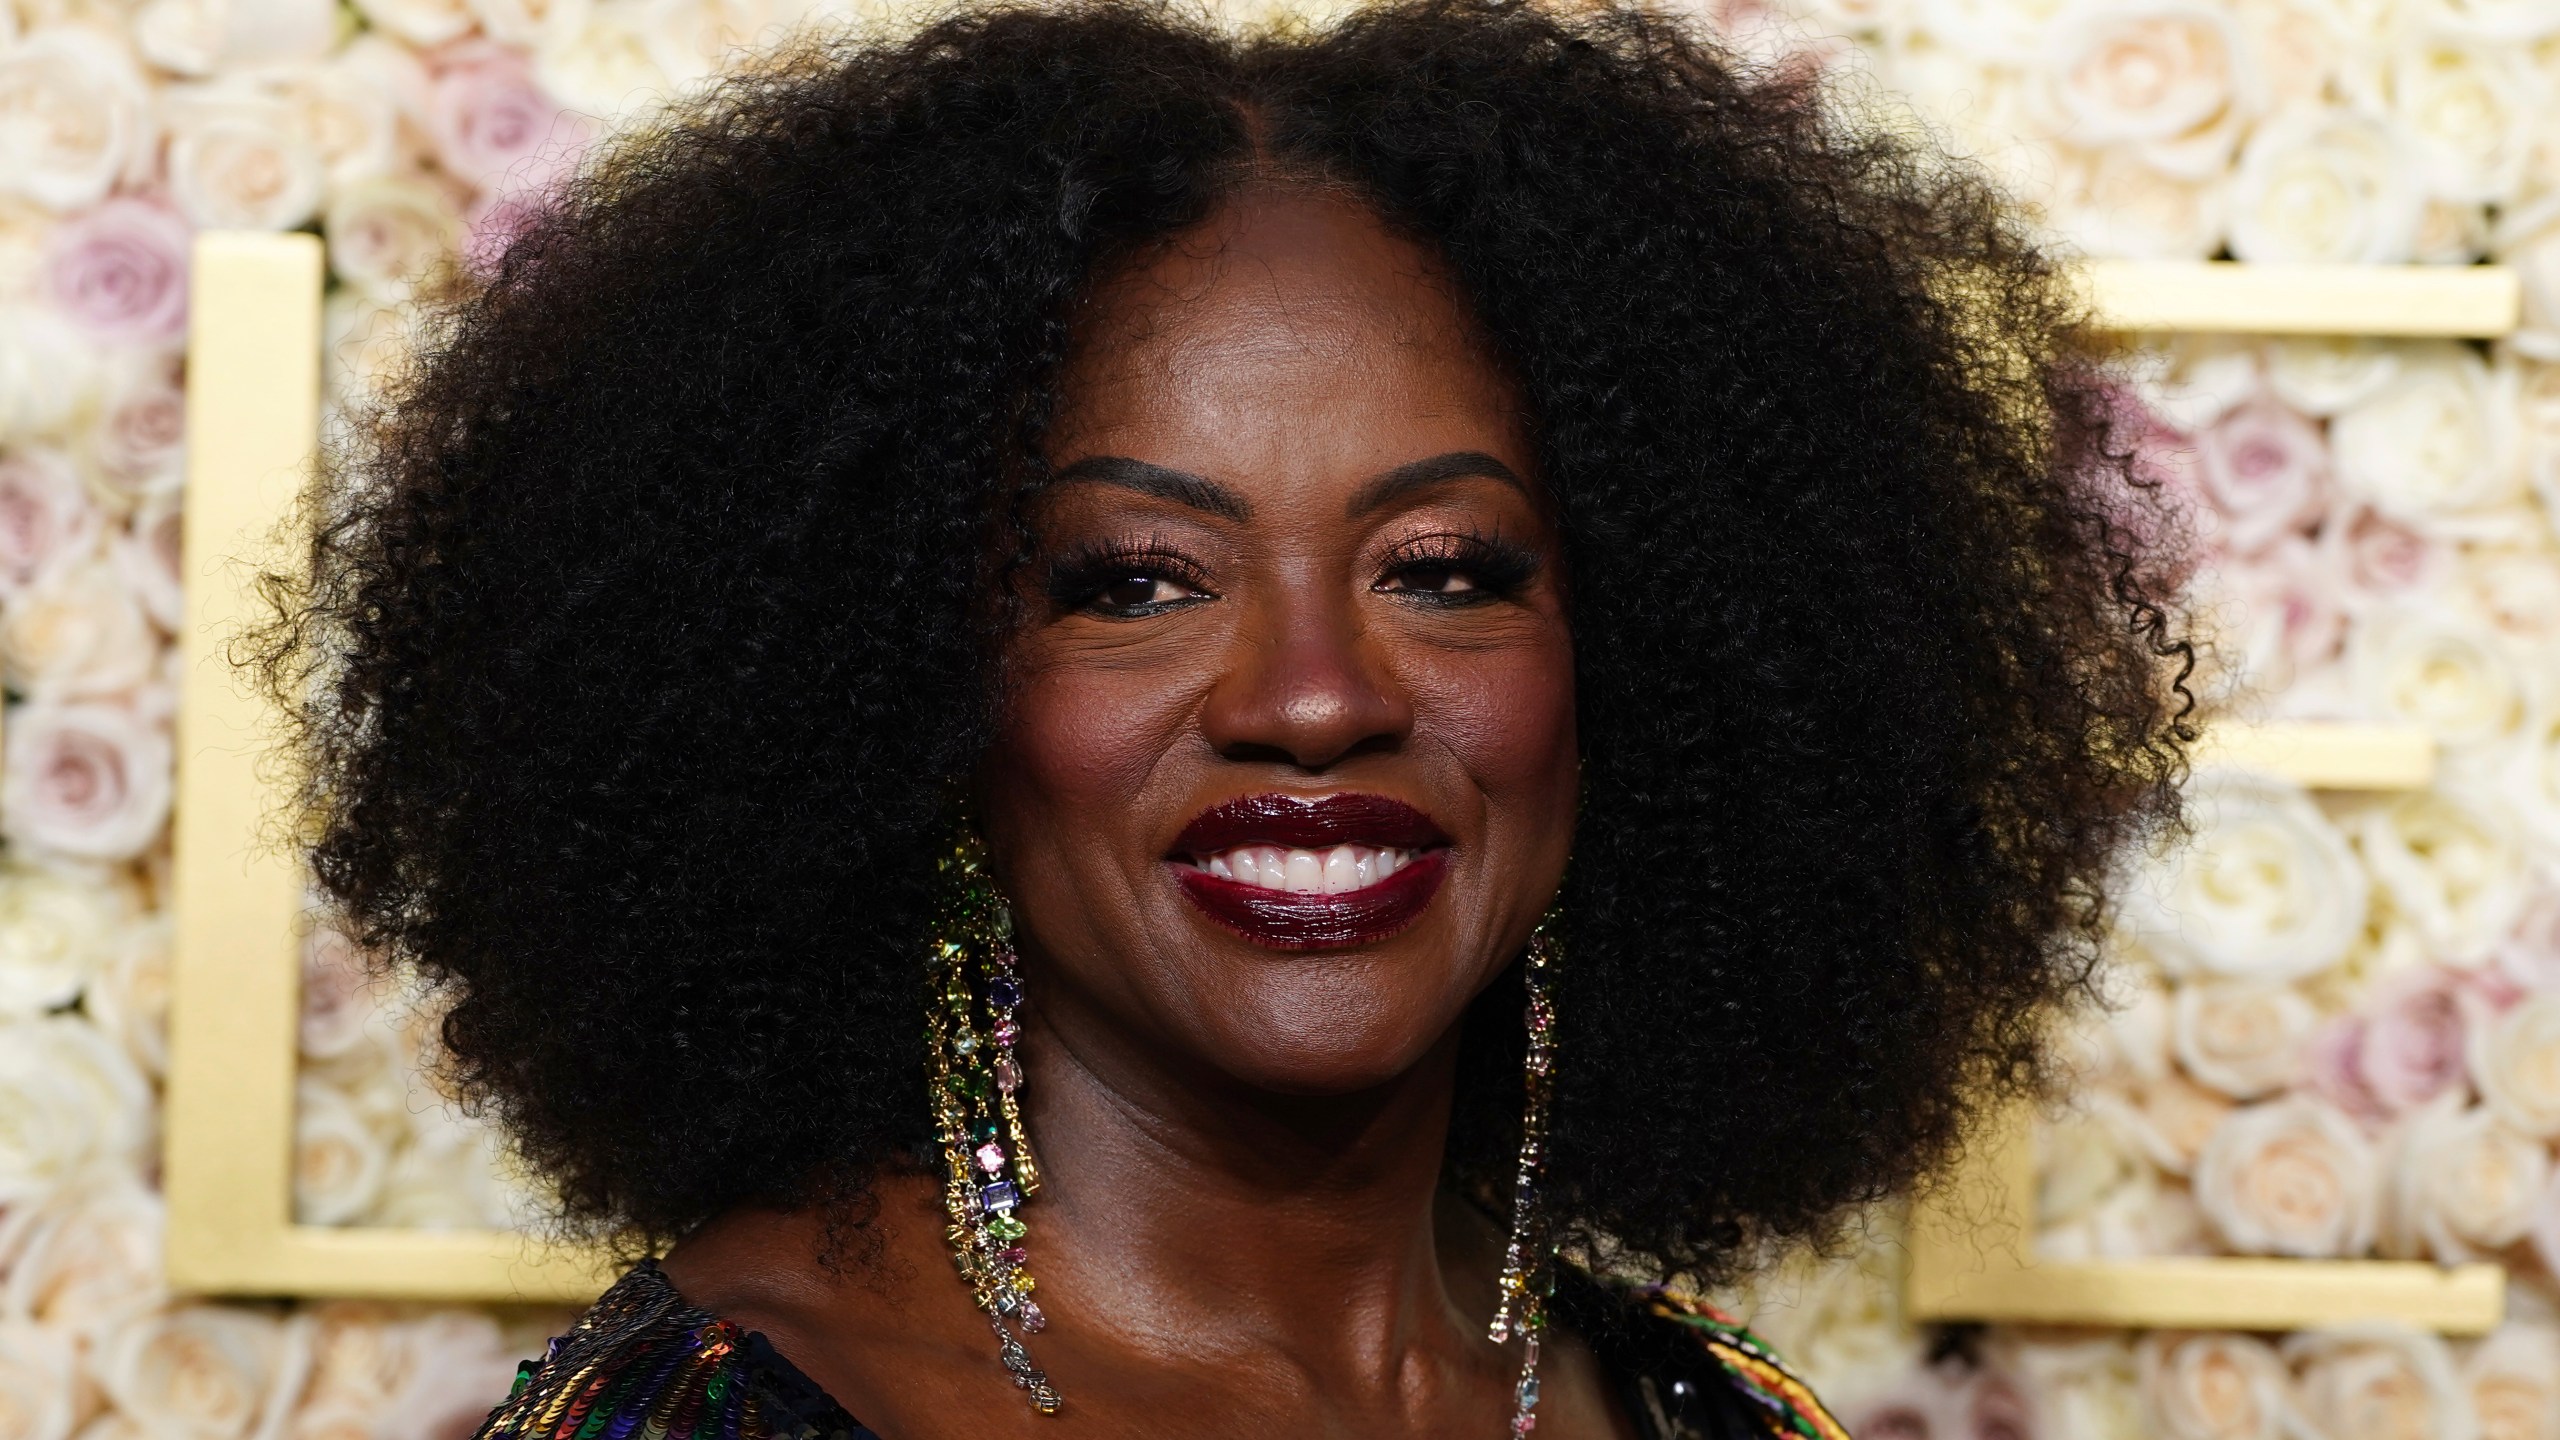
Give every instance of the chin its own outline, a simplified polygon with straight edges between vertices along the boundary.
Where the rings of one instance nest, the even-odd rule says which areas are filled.
[[[1203,1049],[1211,1063],[1246,1086],[1276,1094],[1313,1097],[1351,1095],[1388,1085],[1420,1065],[1464,1013],[1464,995],[1415,996],[1409,984],[1376,984],[1375,956],[1362,956],[1327,966],[1310,958],[1297,964],[1323,974],[1302,973],[1278,984],[1267,976],[1227,990],[1224,1014]]]

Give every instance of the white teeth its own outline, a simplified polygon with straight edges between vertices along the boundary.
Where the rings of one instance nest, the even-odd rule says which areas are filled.
[[[1415,852],[1346,844],[1320,850],[1263,845],[1245,846],[1195,859],[1194,863],[1215,877],[1269,889],[1304,894],[1337,894],[1358,890],[1386,879],[1414,862]]]

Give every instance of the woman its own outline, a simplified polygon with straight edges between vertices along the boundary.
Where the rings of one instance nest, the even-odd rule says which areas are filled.
[[[651,1251],[497,1408],[485,1435],[1836,1435],[1837,1427],[1748,1335],[1656,1283],[1713,1281],[1942,1159],[1974,1092],[2032,1078],[2034,1020],[2083,980],[2110,858],[2172,813],[2183,697],[2147,494],[2105,444],[2110,403],[2056,274],[1981,182],[1896,140],[1847,133],[1799,83],[1747,78],[1667,20],[1488,0],[1410,0],[1320,32],[1237,41],[1152,8],[987,9],[761,71],[609,152],[448,310],[425,359],[320,485],[310,573],[281,580],[268,675],[303,718],[317,874],[351,934],[440,987],[447,1063],[588,1228]]]

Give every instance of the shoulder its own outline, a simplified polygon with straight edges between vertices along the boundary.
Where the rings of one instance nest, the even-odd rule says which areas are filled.
[[[660,1440],[875,1440],[753,1332],[687,1304],[653,1261],[644,1261],[625,1275],[537,1360],[524,1361],[509,1397],[491,1413],[475,1440],[553,1440],[641,1432]]]
[[[1567,1269],[1559,1275],[1558,1310],[1616,1373],[1631,1411],[1650,1440],[1851,1440],[1848,1431],[1766,1343],[1736,1320],[1695,1297],[1666,1286],[1604,1280]]]

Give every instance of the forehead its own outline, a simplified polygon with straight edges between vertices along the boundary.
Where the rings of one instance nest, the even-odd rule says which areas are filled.
[[[1515,394],[1444,265],[1424,247],[1390,230],[1366,207],[1335,192],[1303,188],[1248,190],[1200,224],[1102,281],[1074,318],[1051,444],[1058,452],[1173,450],[1217,470],[1243,475],[1294,457],[1300,466],[1393,464],[1410,448],[1518,448]],[[1138,457],[1179,464],[1164,453]]]

